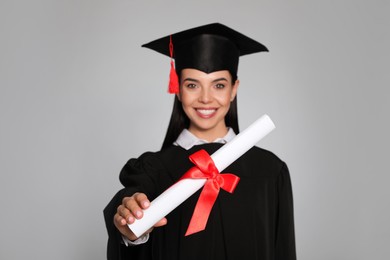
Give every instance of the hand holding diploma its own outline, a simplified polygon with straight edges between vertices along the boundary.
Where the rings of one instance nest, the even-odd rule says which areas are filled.
[[[143,211],[147,209],[150,205],[150,202],[147,197],[144,193],[136,193],[129,197],[125,197],[122,202],[122,204],[118,207],[117,212],[114,217],[114,224],[121,234],[127,238],[132,241],[136,240],[139,236],[137,236],[130,230],[128,226],[136,221],[136,219],[141,219],[143,216]],[[167,224],[167,220],[165,217],[153,225],[150,229],[146,230],[145,233],[150,233],[154,227],[159,227]]]
[[[121,233],[125,235],[130,239],[141,236],[143,234],[149,232],[151,228],[166,224],[166,220],[164,217],[198,190],[204,186],[208,179],[192,179],[186,178],[178,181],[149,204],[149,202],[144,194],[137,197],[136,194],[122,204],[122,206],[129,203],[132,208],[131,212],[125,207],[119,207],[114,222],[119,221],[122,229],[125,229],[124,225],[128,224],[130,230],[126,230],[131,237],[123,233],[120,228]],[[257,120],[245,130],[239,134],[231,141],[223,146],[211,156],[212,161],[219,174],[222,171],[246,152],[276,127],[268,116],[264,115]],[[120,217],[116,220],[117,215],[126,216],[130,217],[124,221]],[[129,214],[125,215],[123,211],[127,210]]]

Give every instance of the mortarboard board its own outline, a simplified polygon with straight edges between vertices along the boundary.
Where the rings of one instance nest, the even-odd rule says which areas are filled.
[[[250,54],[258,52],[268,51],[268,49],[262,44],[220,23],[213,23],[206,25],[197,27],[166,36],[143,45],[141,46],[154,50],[175,60],[176,71],[180,73],[181,69],[188,68],[197,69],[206,73],[222,70],[228,70],[235,78],[237,74],[239,56]],[[170,93],[178,93],[178,87],[177,76],[174,72],[173,63],[171,59],[171,86],[172,82],[172,77],[177,77],[173,79],[175,85],[173,91],[170,87]]]

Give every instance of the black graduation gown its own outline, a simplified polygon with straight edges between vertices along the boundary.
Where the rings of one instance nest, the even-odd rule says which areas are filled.
[[[141,245],[126,247],[121,241],[121,236],[113,224],[113,217],[124,196],[131,196],[135,192],[144,192],[152,200],[174,183],[193,165],[188,158],[192,153],[204,148],[210,155],[219,148],[221,144],[212,143],[195,146],[188,151],[178,146],[172,146],[157,153],[147,152],[137,159],[130,159],[120,173],[120,181],[126,187],[118,192],[104,210],[105,219],[109,237],[108,242],[107,256],[108,260],[129,259],[135,259],[192,260],[225,259],[234,260],[239,259],[252,260],[296,260],[294,230],[292,190],[288,168],[285,163],[272,153],[255,146],[221,173],[233,173],[241,178],[233,194],[221,190],[211,212],[205,230],[186,237],[184,236],[197,201],[200,191],[197,192],[167,216],[168,222],[166,226],[154,229],[147,243]]]

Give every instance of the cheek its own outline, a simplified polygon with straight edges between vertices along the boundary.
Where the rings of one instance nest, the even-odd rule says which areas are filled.
[[[190,96],[188,93],[182,93],[180,99],[183,106],[183,107],[191,105],[193,103],[193,99],[194,99],[191,94]]]
[[[199,99],[199,93],[200,92],[196,91],[183,90],[180,95],[181,97],[181,102],[183,103],[190,104],[194,102]]]
[[[221,94],[218,98],[219,102],[221,105],[226,105],[224,106],[230,105],[232,95],[231,91],[228,91],[222,95]]]

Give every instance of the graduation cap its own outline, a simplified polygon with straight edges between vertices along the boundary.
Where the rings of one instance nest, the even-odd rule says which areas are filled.
[[[169,90],[170,93],[178,93],[179,89],[179,85],[176,71],[180,73],[183,68],[193,68],[208,73],[223,70],[227,70],[231,73],[233,77],[237,77],[238,64],[239,56],[250,54],[258,52],[268,51],[268,49],[262,44],[220,23],[214,23],[198,27],[176,33],[153,41],[141,46],[154,50],[171,58],[171,66]],[[173,58],[175,61],[175,67],[173,63]]]

